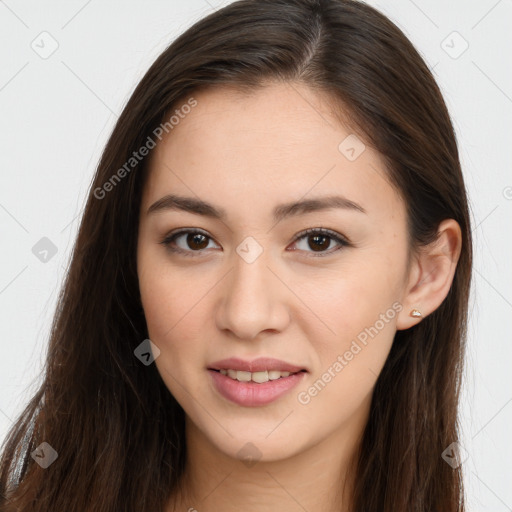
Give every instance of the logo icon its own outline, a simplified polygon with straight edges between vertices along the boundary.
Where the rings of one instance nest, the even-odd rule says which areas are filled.
[[[365,151],[366,147],[364,143],[354,134],[350,134],[339,144],[338,149],[349,161],[353,162]]]
[[[238,458],[241,459],[244,464],[249,468],[255,465],[261,458],[262,454],[260,450],[251,442],[247,442],[237,453]]]
[[[43,263],[47,263],[57,252],[57,248],[49,238],[43,236],[32,248],[32,253]]]
[[[54,450],[52,446],[46,442],[42,442],[31,454],[31,457],[44,469],[50,466],[58,457],[58,453]]]
[[[441,43],[441,48],[453,59],[457,59],[469,48],[469,43],[465,40],[461,34],[456,31],[452,31]]]
[[[31,43],[31,48],[38,54],[41,59],[47,59],[58,49],[59,45],[57,41],[51,34],[46,31],[42,31]]]
[[[237,246],[236,251],[242,258],[247,263],[252,263],[263,253],[263,248],[254,238],[250,236],[246,238]]]
[[[460,466],[469,456],[468,452],[457,442],[453,442],[442,452],[441,457],[454,469]]]
[[[146,366],[149,366],[160,354],[160,350],[150,339],[145,339],[142,343],[138,345],[134,351],[135,356]]]

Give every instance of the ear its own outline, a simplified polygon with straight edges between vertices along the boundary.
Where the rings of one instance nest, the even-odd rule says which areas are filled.
[[[437,239],[429,245],[421,247],[415,256],[410,268],[409,275],[402,302],[403,308],[399,314],[396,326],[398,330],[407,329],[418,323],[425,317],[437,309],[442,303],[450,290],[460,254],[462,242],[460,225],[453,219],[446,219],[439,224]],[[411,317],[410,312],[414,309],[421,311],[422,317]]]

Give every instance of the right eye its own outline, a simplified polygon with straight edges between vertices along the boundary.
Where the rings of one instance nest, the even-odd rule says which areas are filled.
[[[187,256],[195,257],[200,254],[193,254],[204,252],[203,250],[208,247],[208,240],[214,240],[202,231],[195,229],[183,229],[166,236],[160,243],[173,252],[183,254]],[[179,245],[180,238],[182,246]]]

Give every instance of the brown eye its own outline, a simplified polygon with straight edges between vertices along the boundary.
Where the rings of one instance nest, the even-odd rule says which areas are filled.
[[[206,248],[208,245],[207,237],[199,233],[189,233],[186,238],[186,243],[190,248],[198,250]]]
[[[297,246],[299,241],[305,240],[305,246],[297,248],[301,251],[313,253],[312,256],[327,256],[346,246],[351,246],[350,242],[344,237],[333,231],[323,228],[313,228],[300,233],[295,239],[294,244]],[[190,230],[182,230],[167,236],[160,243],[167,247],[170,251],[180,253],[189,256],[200,256],[208,246],[213,239],[201,231],[188,229]],[[332,242],[334,242],[334,250],[329,250],[333,247]]]
[[[346,246],[350,246],[350,242],[345,238],[333,231],[323,228],[312,228],[300,233],[295,240],[294,244],[298,245],[297,242],[305,238],[305,242],[302,247],[298,247],[300,251],[318,253],[314,256],[326,256],[331,254]],[[334,247],[337,243],[338,247],[333,250],[327,251],[332,247],[330,242],[334,242]]]
[[[330,242],[330,237],[323,235],[308,235],[308,246],[315,251],[321,251],[329,248]]]
[[[209,243],[212,239],[205,234],[197,230],[182,230],[164,238],[160,243],[167,247],[170,251],[184,254],[188,256],[193,256],[200,255],[207,248]]]

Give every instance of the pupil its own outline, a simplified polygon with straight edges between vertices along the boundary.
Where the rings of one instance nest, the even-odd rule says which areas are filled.
[[[187,242],[191,248],[201,249],[205,248],[208,244],[204,235],[196,233],[197,234],[189,234],[187,237]],[[199,247],[193,247],[196,242],[199,244]],[[201,245],[200,239],[202,238],[203,239],[203,243]]]
[[[314,244],[318,243],[318,240],[321,239],[325,242],[329,237],[325,235],[311,235],[310,238],[311,239],[315,240]],[[320,244],[320,249],[324,249],[328,247],[329,246],[329,242],[326,243],[328,244]],[[311,248],[316,251],[316,249],[310,245],[310,249]]]

